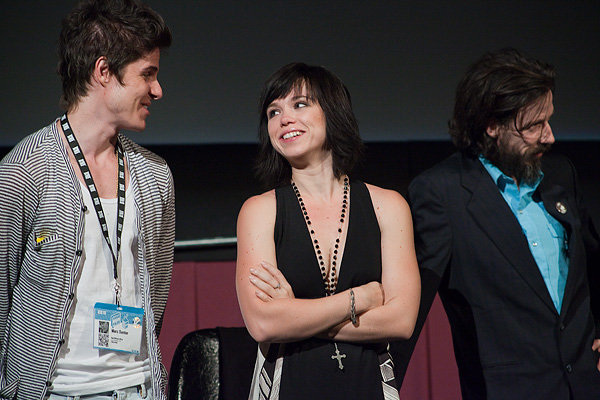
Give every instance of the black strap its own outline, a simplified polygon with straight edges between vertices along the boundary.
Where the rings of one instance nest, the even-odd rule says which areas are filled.
[[[100,199],[92,176],[87,163],[73,132],[70,126],[66,113],[61,118],[61,123],[65,136],[80,169],[93,202],[94,206],[102,231],[103,235],[111,253],[113,261],[113,266],[114,288],[116,295],[116,304],[120,306],[120,286],[118,282],[118,278],[117,263],[121,245],[121,237],[123,229],[123,225],[125,208],[125,179],[124,156],[122,148],[119,141],[117,140],[116,148],[118,163],[118,184],[117,195],[118,199],[117,204],[117,241],[116,254],[113,250],[110,240],[108,228]]]

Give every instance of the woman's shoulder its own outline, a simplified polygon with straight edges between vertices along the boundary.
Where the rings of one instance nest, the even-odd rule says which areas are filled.
[[[244,216],[254,216],[259,218],[263,217],[267,215],[271,212],[274,214],[276,205],[276,198],[275,189],[273,189],[258,195],[253,196],[247,199],[242,206],[239,215],[240,218]]]
[[[404,198],[400,193],[395,190],[387,189],[367,183],[365,183],[373,202],[380,202],[392,204],[396,204],[398,206],[407,205],[407,204]]]
[[[394,214],[403,214],[410,211],[408,204],[402,195],[396,191],[391,189],[387,189],[377,186],[371,184],[365,183],[371,197],[374,209],[380,221],[382,216],[386,218]]]

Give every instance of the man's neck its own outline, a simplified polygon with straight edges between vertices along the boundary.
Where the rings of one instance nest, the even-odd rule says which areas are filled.
[[[109,152],[114,152],[118,130],[114,125],[106,121],[109,119],[98,113],[97,109],[86,102],[79,105],[71,111],[67,112],[67,116],[72,129],[86,158],[95,158]]]

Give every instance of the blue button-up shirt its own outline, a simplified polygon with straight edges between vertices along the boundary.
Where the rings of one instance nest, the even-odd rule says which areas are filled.
[[[567,241],[564,227],[545,210],[542,200],[535,201],[532,197],[543,177],[543,172],[533,185],[522,184],[518,186],[511,177],[506,175],[490,162],[482,156],[478,156],[481,162],[499,188],[501,194],[520,224],[529,246],[531,252],[537,264],[556,309],[560,313],[568,271]]]

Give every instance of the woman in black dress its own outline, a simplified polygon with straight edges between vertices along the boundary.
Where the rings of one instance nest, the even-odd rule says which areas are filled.
[[[283,67],[268,79],[262,91],[259,137],[260,150],[257,168],[260,177],[273,189],[247,200],[240,211],[237,228],[238,250],[236,281],[238,298],[246,326],[259,345],[250,399],[392,399],[398,396],[386,341],[411,336],[418,311],[420,284],[413,242],[412,223],[409,207],[398,193],[351,179],[347,176],[360,155],[362,145],[347,89],[337,77],[324,68],[295,63]]]

